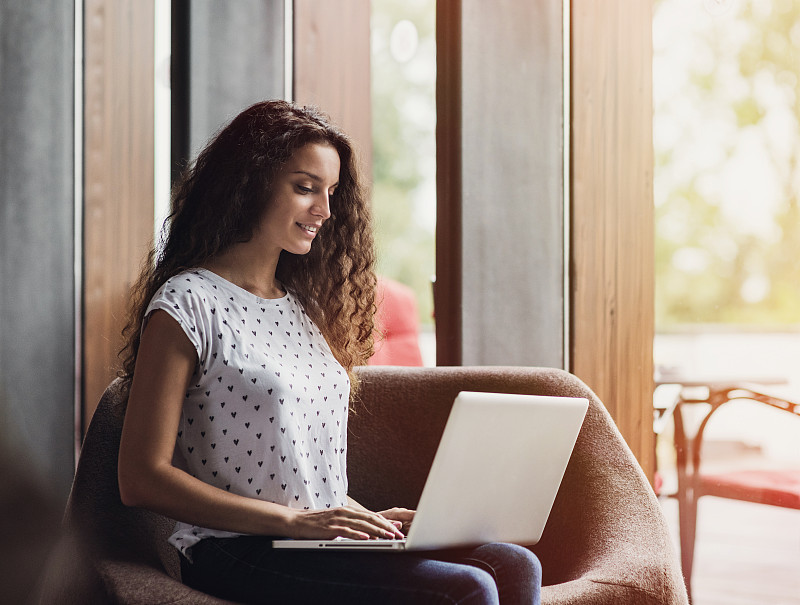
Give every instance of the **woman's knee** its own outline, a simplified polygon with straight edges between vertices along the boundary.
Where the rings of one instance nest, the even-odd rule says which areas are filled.
[[[457,578],[453,578],[455,585],[449,592],[450,598],[460,605],[499,605],[499,592],[494,578],[490,573],[480,568],[469,566],[463,566]]]
[[[529,549],[519,545],[508,543],[489,543],[478,547],[472,552],[473,556],[487,562],[493,567],[499,567],[513,569],[518,573],[522,575],[537,578],[541,578],[541,563],[533,552]]]
[[[506,544],[510,556],[513,560],[513,566],[527,577],[540,581],[542,574],[542,569],[541,564],[538,558],[531,550],[525,547],[514,544]]]

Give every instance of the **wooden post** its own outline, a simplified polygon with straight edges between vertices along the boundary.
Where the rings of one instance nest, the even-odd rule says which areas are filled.
[[[84,225],[83,302],[83,390],[84,428],[88,423],[101,395],[115,375],[118,364],[117,353],[122,345],[121,330],[125,323],[129,290],[138,273],[154,232],[154,7],[153,0],[85,0],[85,93]]]
[[[601,397],[643,468],[651,478],[654,467],[653,430],[654,239],[652,113],[652,4],[638,0],[619,0],[604,2],[573,0],[571,12],[572,34],[572,112],[571,305],[572,313],[571,370]]]

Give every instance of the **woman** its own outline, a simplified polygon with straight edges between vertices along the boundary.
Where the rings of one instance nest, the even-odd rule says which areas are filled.
[[[278,101],[255,104],[238,116],[212,140],[176,188],[170,222],[157,260],[153,251],[134,290],[122,372],[130,391],[119,456],[119,489],[125,504],[147,508],[178,520],[169,542],[180,550],[184,582],[205,592],[240,602],[458,602],[493,603],[500,597],[512,603],[538,602],[539,563],[528,550],[510,545],[486,545],[470,551],[437,553],[427,558],[408,555],[271,550],[271,538],[399,538],[415,512],[397,508],[379,512],[369,511],[347,497],[346,428],[353,367],[365,363],[371,354],[375,283],[369,209],[358,182],[354,152],[348,139],[317,111]]]

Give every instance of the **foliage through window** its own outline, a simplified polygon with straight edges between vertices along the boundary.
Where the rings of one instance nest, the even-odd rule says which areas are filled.
[[[687,324],[746,324],[768,327],[800,323],[800,194],[800,3],[790,0],[658,0],[654,11],[654,118],[656,230],[656,320],[659,330]]]
[[[415,291],[422,327],[431,330],[433,308],[431,279],[435,270],[434,234],[436,217],[435,160],[435,132],[436,118],[435,95],[436,62],[435,53],[435,0],[372,0],[372,55],[373,205],[376,222],[379,274],[410,286]]]

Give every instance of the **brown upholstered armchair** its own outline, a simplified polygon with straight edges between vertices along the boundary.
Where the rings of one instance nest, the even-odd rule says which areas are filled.
[[[422,368],[368,367],[358,369],[362,384],[350,422],[349,466],[351,494],[365,505],[377,509],[392,506],[415,507],[455,395],[462,389],[589,397],[590,407],[541,542],[532,548],[542,561],[544,575],[543,604],[686,604],[687,598],[678,564],[659,505],[644,476],[602,404],[581,381],[565,372],[551,369],[482,367]],[[68,538],[56,563],[44,592],[48,603],[222,603],[183,586],[179,580],[178,554],[165,542],[172,523],[159,515],[121,505],[116,481],[116,462],[125,401],[118,384],[113,382],[103,397],[87,433],[66,514]]]

